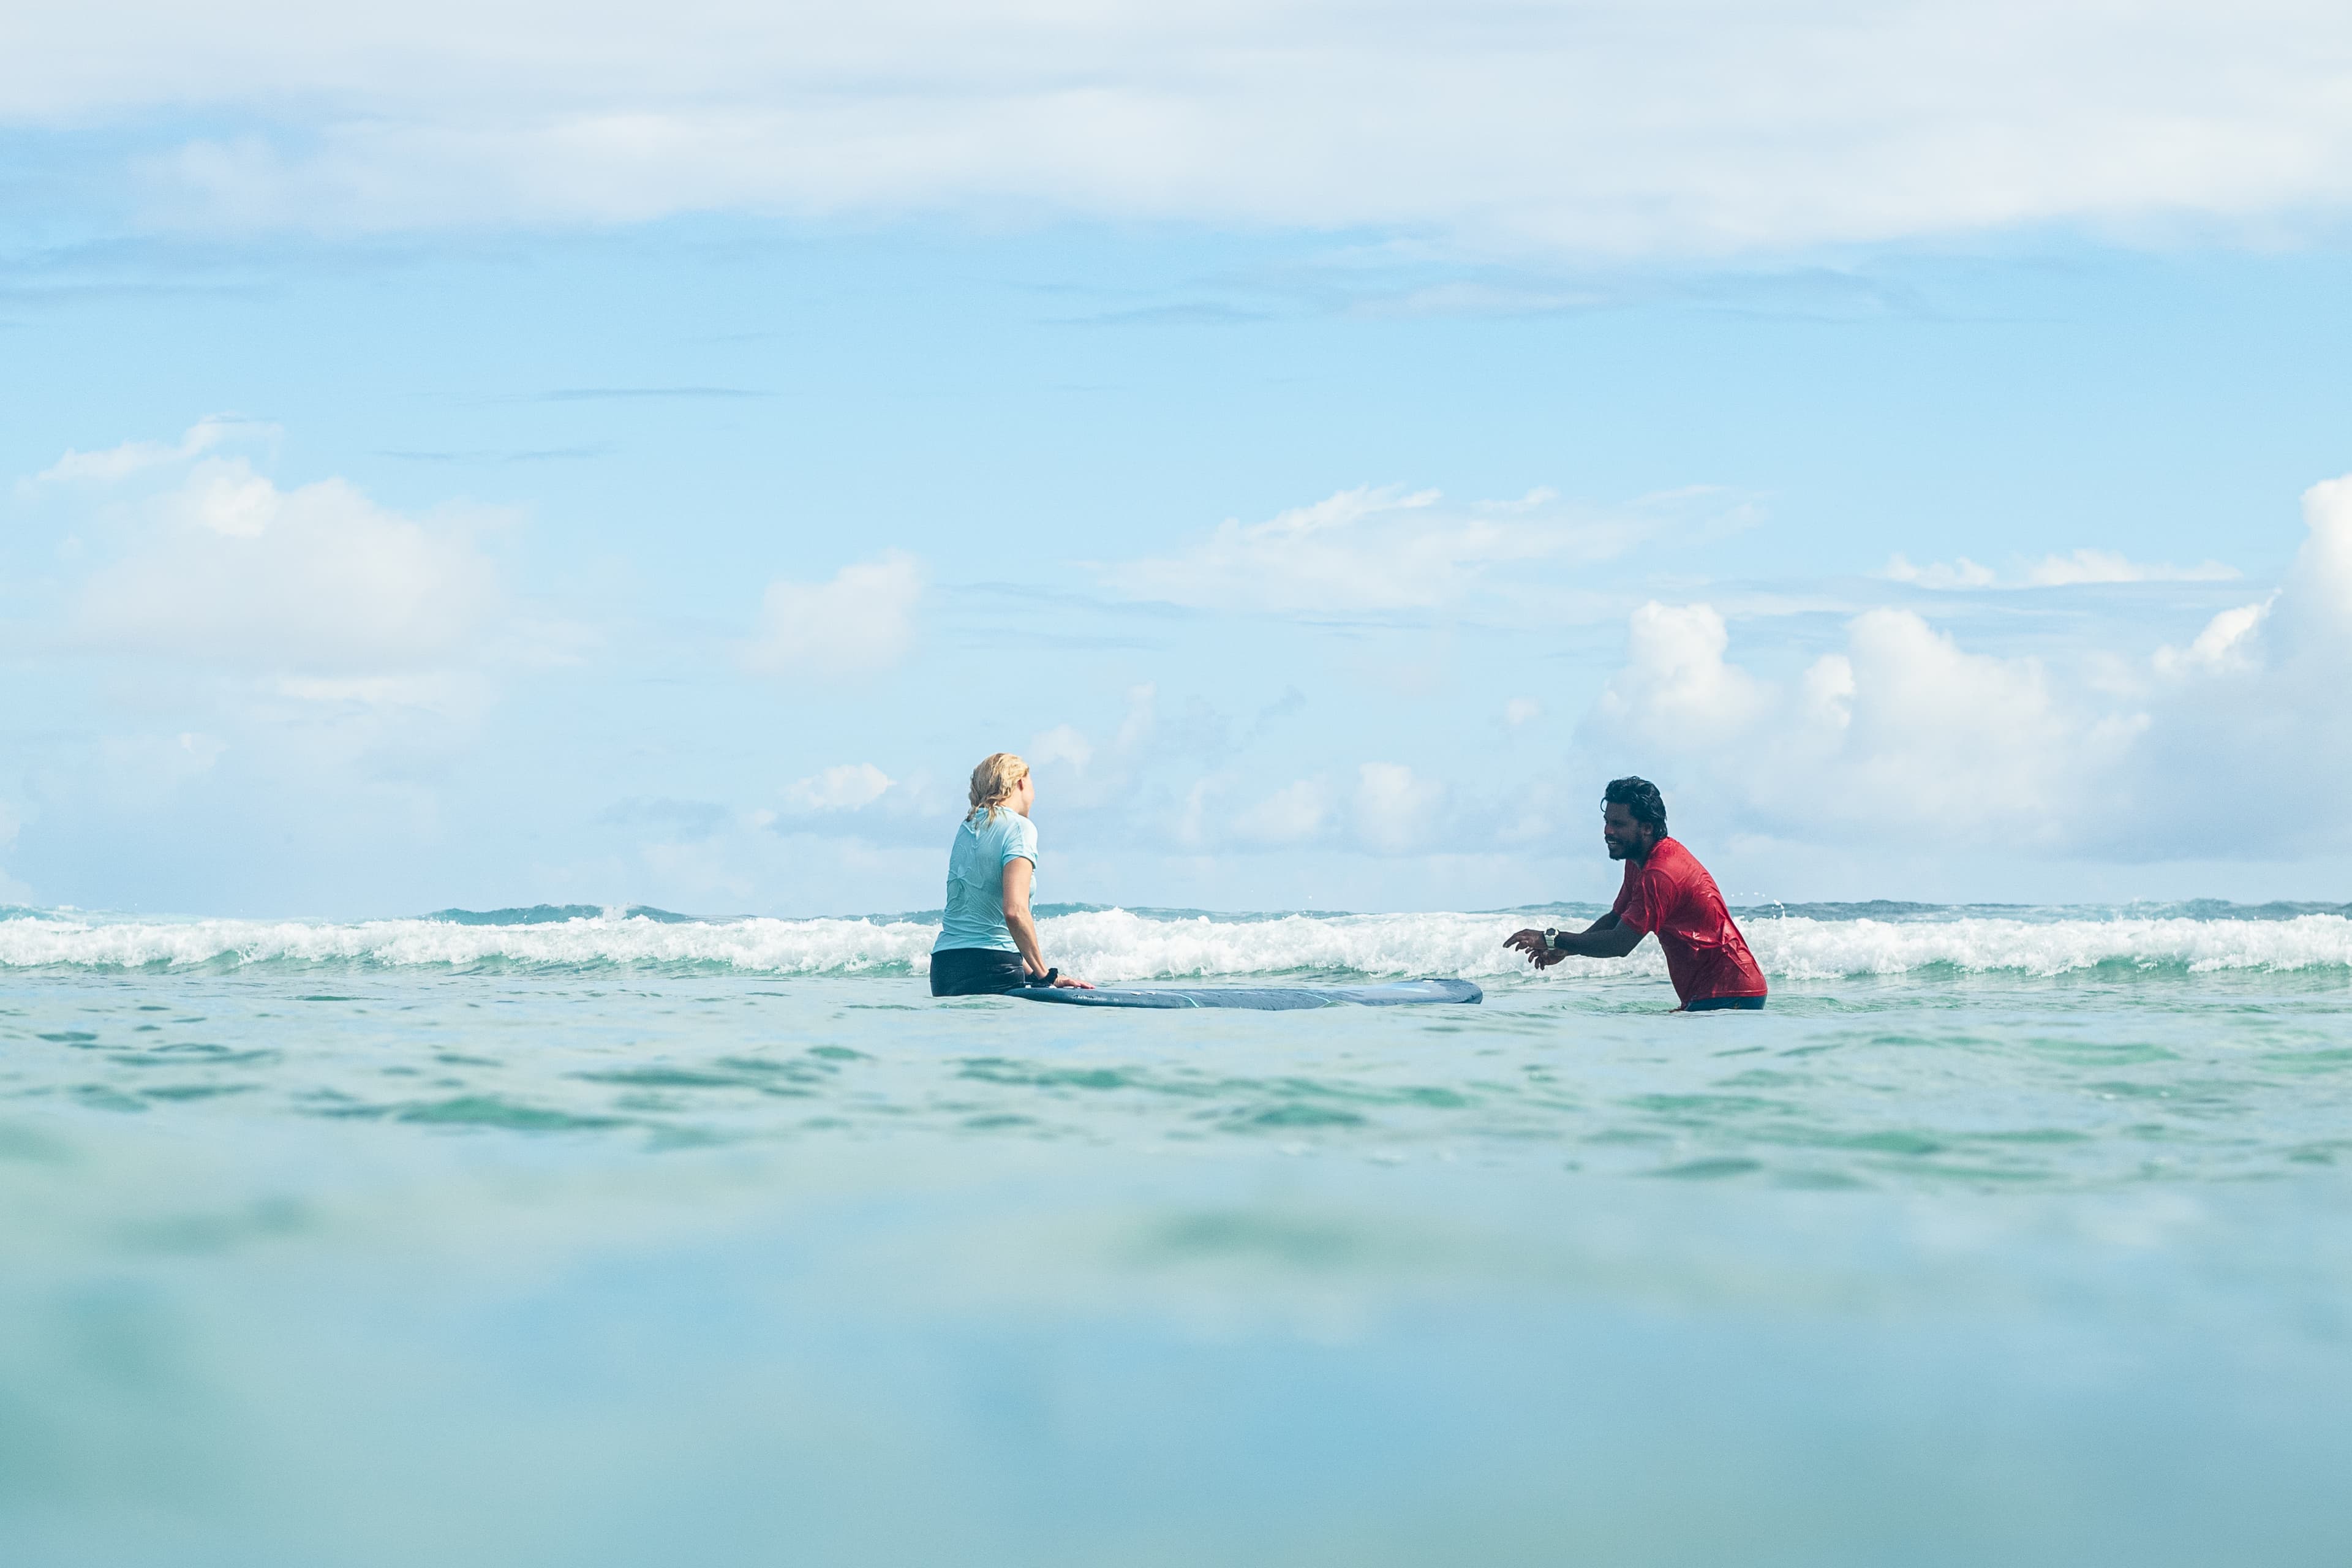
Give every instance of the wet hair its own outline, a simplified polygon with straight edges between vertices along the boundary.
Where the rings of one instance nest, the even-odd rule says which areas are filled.
[[[972,771],[969,790],[970,817],[985,816],[984,820],[991,823],[1021,781],[1029,775],[1029,766],[1019,755],[1008,752],[997,752],[982,760]]]
[[[1635,775],[1612,780],[1605,787],[1602,801],[1604,809],[1611,805],[1623,805],[1636,822],[1652,827],[1660,838],[1668,834],[1666,807],[1661,793],[1654,784]]]

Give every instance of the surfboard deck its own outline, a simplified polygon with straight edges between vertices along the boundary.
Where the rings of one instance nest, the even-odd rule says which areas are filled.
[[[1429,979],[1365,985],[1286,987],[1105,987],[1094,989],[1025,987],[1003,994],[1033,1001],[1084,1006],[1144,1008],[1234,1008],[1262,1010],[1292,1010],[1345,1005],[1393,1005],[1414,1004],[1476,1004],[1483,1001],[1483,993],[1476,984],[1458,979]]]

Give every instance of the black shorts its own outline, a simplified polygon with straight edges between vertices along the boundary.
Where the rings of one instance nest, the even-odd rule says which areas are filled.
[[[1685,1005],[1684,1010],[1690,1012],[1721,1010],[1760,1010],[1765,1006],[1766,997],[1762,994],[1749,995],[1727,995],[1706,997],[1693,1000]]]
[[[1020,953],[993,949],[950,949],[933,952],[929,974],[931,993],[934,996],[1000,994],[1032,984]]]

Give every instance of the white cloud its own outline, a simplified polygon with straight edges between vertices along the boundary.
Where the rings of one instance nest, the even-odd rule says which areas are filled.
[[[894,549],[871,561],[845,566],[827,583],[811,584],[779,578],[765,591],[758,634],[740,649],[745,666],[757,673],[778,676],[809,673],[838,675],[871,673],[895,665],[908,652],[913,638],[913,614],[923,591],[922,574],[916,558]]]
[[[774,12],[728,0],[584,9],[541,0],[424,0],[390,11],[247,0],[226,13],[155,0],[102,0],[40,12],[0,52],[0,117],[16,124],[148,126],[174,112],[272,127],[181,142],[148,161],[152,200],[181,220],[372,229],[447,223],[626,222],[688,210],[784,213],[1010,211],[1340,228],[1400,226],[1482,243],[1621,253],[1787,247],[2049,225],[2202,221],[2245,225],[2339,207],[2352,194],[2352,105],[2339,89],[2351,18],[2327,0],[2267,0],[2256,10],[2170,2],[2121,11],[2092,0],[1977,0],[1880,6],[1602,0],[1565,9],[1489,0],[1399,8],[1361,0],[1212,0],[1178,8],[1128,0],[908,0]]]
[[[2326,732],[2326,722],[2347,715],[2338,679],[2352,675],[2352,475],[2310,487],[2302,500],[2306,535],[2280,587],[2263,600],[2218,613],[2186,649],[2161,647],[2152,660],[2158,674],[2178,678],[2253,677],[2262,689],[2294,683],[2313,700],[2305,736]]]
[[[1543,711],[1542,704],[1534,699],[1515,697],[1507,703],[1505,710],[1505,722],[1515,729],[1538,719]]]
[[[2352,654],[2352,474],[2311,487],[2302,500],[2307,534],[2278,596],[2279,626],[2287,654],[2332,655]],[[2336,710],[2342,712],[2339,689]]]
[[[2292,565],[2272,596],[2218,615],[2185,649],[2160,648],[2151,662],[2155,682],[2146,700],[2155,717],[2126,820],[2140,845],[2215,844],[2217,802],[2237,802],[2260,821],[2251,835],[2229,840],[2227,853],[2263,852],[2282,858],[2352,848],[2352,796],[2342,781],[2352,774],[2352,708],[2344,699],[2352,683],[2352,476],[2312,487],[2303,498],[2306,536]]]
[[[1043,773],[1039,786],[1050,797],[1049,809],[1095,810],[1131,797],[1139,784],[1146,751],[1156,727],[1156,687],[1145,682],[1127,689],[1125,709],[1108,742],[1098,743],[1074,724],[1061,723],[1033,737],[1024,756]]]
[[[1127,693],[1129,706],[1116,741],[1116,747],[1122,754],[1130,753],[1147,740],[1155,727],[1157,688],[1153,683],[1142,683],[1129,688]]]
[[[2064,556],[2052,555],[2027,566],[2024,582],[2035,587],[2154,582],[2201,582],[2235,580],[2240,574],[2234,568],[2211,561],[2186,567],[2162,563],[2135,563],[2117,552],[2085,548]]]
[[[1238,807],[1228,805],[1237,781],[1231,772],[1202,775],[1189,787],[1175,823],[1174,838],[1179,844],[1194,850],[1231,849],[1259,850],[1297,847],[1320,837],[1333,819],[1331,791],[1321,778],[1298,779]]]
[[[357,671],[396,669],[467,655],[501,603],[497,571],[464,528],[447,521],[429,524],[381,508],[343,480],[329,479],[285,491],[238,458],[198,461],[179,488],[163,497],[154,521],[84,583],[74,619],[79,636],[89,646],[281,670]]]
[[[13,847],[24,823],[24,816],[5,799],[0,799],[0,852],[5,852]],[[32,889],[0,868],[0,903],[29,904],[33,897]]]
[[[2022,563],[2009,578],[1964,556],[1951,562],[1916,565],[1901,553],[1893,555],[1881,574],[1889,579],[1931,589],[2037,588],[2139,583],[2231,581],[2241,574],[2233,568],[2211,560],[2193,566],[2134,562],[2116,552],[2083,548],[2067,554],[2053,554]]]
[[[226,415],[206,416],[189,428],[176,445],[131,439],[110,448],[89,452],[68,449],[58,461],[36,476],[34,482],[86,481],[114,483],[150,468],[197,458],[232,437],[274,437],[281,433],[277,426]]]
[[[2030,839],[2063,833],[2076,825],[2065,819],[2105,774],[2142,722],[2137,716],[2086,713],[2055,690],[2039,661],[1970,654],[1911,612],[1876,609],[1854,619],[1843,665],[1830,679],[1845,689],[1843,720],[1833,731],[1798,730],[1801,742],[1831,742],[1832,766],[1843,771],[1845,805],[1853,819],[1892,829],[1935,823],[1943,836],[1964,840],[1986,832],[2022,833]],[[1802,763],[1780,784],[1794,808],[1803,775]]]
[[[1213,777],[1204,777],[1195,781],[1187,792],[1183,806],[1176,821],[1174,837],[1177,843],[1186,847],[1197,850],[1207,847],[1211,836],[1209,816],[1211,802],[1223,781]]]
[[[1320,780],[1297,780],[1236,813],[1230,823],[1234,836],[1245,843],[1271,847],[1289,846],[1303,842],[1321,832],[1328,814],[1328,791]]]
[[[894,780],[871,763],[832,766],[811,777],[797,780],[785,793],[788,803],[803,813],[855,812],[874,805],[894,787]]]
[[[2080,826],[2073,816],[2137,731],[2137,720],[2079,712],[2056,692],[2038,662],[1970,654],[1909,610],[1872,609],[1850,622],[1846,648],[1814,660],[1790,693],[1727,661],[1725,625],[1709,605],[1649,605],[1633,616],[1627,665],[1612,681],[1586,723],[1586,742],[1625,767],[1664,782],[1695,779],[1714,797],[1737,802],[1757,826],[1800,839],[1913,833],[1942,845],[2020,834],[2046,842]]]
[[[2313,487],[2304,499],[2307,537],[2275,594],[2215,616],[2186,647],[2143,647],[2130,665],[2102,649],[2074,669],[1970,651],[1911,611],[1880,607],[1852,618],[1843,649],[1817,658],[1790,683],[1769,681],[1729,661],[1727,628],[1708,605],[1643,606],[1630,625],[1627,660],[1589,714],[1580,738],[1598,765],[1633,770],[1702,799],[1735,827],[1799,842],[2071,853],[2136,861],[2215,854],[2215,811],[2240,802],[2263,819],[2252,836],[2229,837],[2224,853],[2289,856],[2352,847],[2352,710],[2341,696],[2352,679],[2352,477]]]
[[[1181,553],[1098,567],[1108,585],[1125,595],[1212,609],[1272,612],[1349,612],[1426,609],[1458,603],[1475,591],[1510,590],[1535,563],[1593,563],[1617,558],[1689,511],[1695,498],[1715,507],[1717,516],[1746,521],[1742,510],[1704,491],[1646,499],[1621,516],[1597,516],[1564,503],[1550,490],[1538,490],[1518,500],[1447,507],[1434,489],[1358,487],[1251,525],[1229,519]]]
[[[1735,731],[1753,722],[1761,703],[1761,687],[1745,670],[1724,662],[1729,637],[1723,617],[1709,605],[1669,606],[1653,601],[1634,611],[1630,623],[1628,663],[1609,683],[1599,700],[1599,712],[1643,733],[1666,735]]]
[[[1419,778],[1409,766],[1390,763],[1365,763],[1360,768],[1356,804],[1357,832],[1362,844],[1379,853],[1401,854],[1431,847],[1434,832],[1432,816],[1444,802],[1446,788],[1441,782]]]
[[[1083,772],[1094,754],[1094,748],[1078,731],[1067,724],[1061,724],[1037,736],[1032,742],[1026,759],[1033,766],[1043,767],[1064,763]]]
[[[466,673],[436,670],[393,675],[287,677],[273,682],[269,688],[276,695],[299,704],[363,710],[415,710],[472,719],[480,718],[489,708],[491,693],[478,677]]]
[[[2274,599],[2266,600],[2218,613],[2185,650],[2166,647],[2158,648],[2152,660],[2159,675],[2177,675],[2199,670],[2212,671],[2243,670],[2252,668],[2257,647],[2257,634],[2272,608]]]
[[[1937,589],[1990,587],[1998,584],[1999,577],[1994,571],[1963,556],[1949,563],[1936,563],[1924,566],[1914,565],[1904,554],[1898,552],[1891,556],[1882,574],[1891,580]]]

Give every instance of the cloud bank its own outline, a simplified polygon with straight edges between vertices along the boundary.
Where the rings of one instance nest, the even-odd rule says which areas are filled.
[[[1912,844],[1933,849],[2048,852],[2126,861],[2218,857],[2275,858],[2352,849],[2352,715],[2341,697],[2352,677],[2352,476],[2315,486],[2303,498],[2306,538],[2275,593],[2220,613],[2188,645],[2116,653],[2079,671],[1970,651],[1911,609],[1875,608],[1851,618],[1843,649],[1817,657],[1793,682],[1765,679],[1731,658],[1729,628],[1712,605],[1647,604],[1632,616],[1626,659],[1585,720],[1579,739],[1589,754],[1675,783],[1749,831],[1796,842]]]
[[[910,647],[914,635],[913,614],[924,586],[919,564],[913,556],[894,549],[869,562],[849,564],[824,584],[778,578],[764,592],[757,633],[740,650],[744,666],[755,673],[782,678],[814,674],[833,677],[869,674],[898,663]]]
[[[58,461],[27,481],[27,485],[79,481],[106,484],[118,482],[147,469],[193,458],[236,437],[275,437],[282,433],[276,426],[229,416],[209,416],[198,421],[174,444],[136,439],[127,440],[112,447],[85,452],[69,448]]]
[[[1438,490],[1363,486],[1248,525],[1230,518],[1177,552],[1097,567],[1104,585],[1122,596],[1215,610],[1281,614],[1416,611],[1462,605],[1475,596],[1496,602],[1509,597],[1515,581],[1538,565],[1573,566],[1613,560],[1665,533],[1744,526],[1754,515],[1745,504],[1706,488],[1645,499],[1616,512],[1599,512],[1564,501],[1550,489],[1538,489],[1517,500],[1449,505]]]
[[[561,7],[541,0],[330,8],[266,0],[195,10],[162,0],[101,0],[25,11],[0,52],[0,124],[131,133],[151,216],[169,223],[369,231],[434,226],[634,222],[677,213],[1069,215],[1294,227],[1403,230],[1488,247],[1616,255],[1706,255],[1909,238],[2057,223],[2123,227],[2189,223],[2261,233],[2352,201],[2352,12],[2315,0],[2113,6],[2088,0],[1944,0],[1889,5],[1826,0],[1394,5],[1368,0],[1216,0],[1181,7],[1125,0],[890,0],[853,7],[694,0],[666,6]],[[174,115],[202,120],[203,133],[156,132]]]
[[[497,601],[497,585],[490,562],[470,542],[384,511],[341,481],[329,480],[287,492],[234,463],[194,478],[191,513],[142,551],[94,574],[85,591],[79,625],[91,642],[110,647],[258,667],[342,670],[410,667],[466,656]]]
[[[226,423],[205,419],[173,445],[134,441],[98,453],[70,452],[38,478],[121,486],[150,469],[183,464],[178,484],[124,501],[113,529],[100,527],[101,558],[82,582],[70,615],[70,636],[87,647],[301,677],[380,677],[473,660],[505,606],[497,568],[476,537],[486,518],[458,511],[420,520],[382,507],[340,478],[284,489],[241,456],[207,456],[225,440]]]
[[[1916,565],[1901,553],[1893,554],[1881,574],[1890,580],[1937,590],[1991,588],[2042,588],[2143,583],[2231,581],[2241,575],[2234,568],[2211,561],[2187,567],[2160,563],[2135,562],[2118,552],[2084,548],[2063,554],[2053,554],[2023,563],[2008,575],[1963,556],[1952,562]]]

